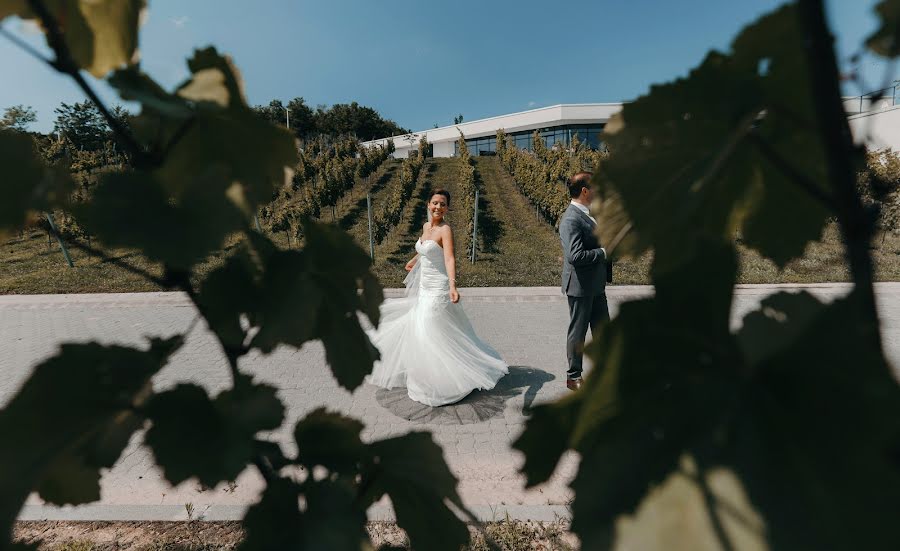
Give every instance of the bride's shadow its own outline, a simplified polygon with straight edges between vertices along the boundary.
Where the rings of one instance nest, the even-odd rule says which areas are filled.
[[[487,391],[475,391],[459,402],[444,406],[432,407],[413,401],[408,397],[406,388],[380,389],[375,394],[376,401],[387,410],[399,417],[415,423],[452,425],[480,423],[502,415],[507,401],[523,394],[523,415],[529,411],[538,392],[544,384],[555,379],[553,375],[542,370],[523,366],[510,366],[508,375],[499,380],[494,389]]]

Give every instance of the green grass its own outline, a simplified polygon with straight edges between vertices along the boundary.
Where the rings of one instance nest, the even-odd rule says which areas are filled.
[[[464,251],[457,250],[457,278],[460,287],[499,286],[559,286],[562,259],[558,236],[549,224],[535,215],[534,210],[494,158],[477,158],[476,169],[483,200],[479,217],[480,233],[477,263],[471,264]],[[104,260],[70,248],[76,267],[68,268],[55,240],[48,242],[46,233],[32,232],[0,244],[0,294],[19,294],[159,291],[158,287]],[[425,206],[431,189],[442,187],[456,193],[456,161],[451,159],[430,159],[404,212],[402,220],[376,248],[374,271],[386,287],[401,287],[406,273],[402,267],[412,255],[426,215]],[[804,256],[780,270],[771,262],[739,244],[740,283],[812,283],[849,281],[849,275],[843,256],[843,247],[836,226],[832,224],[826,227],[821,240],[810,244]],[[368,250],[368,240],[365,192],[372,192],[373,207],[377,209],[393,185],[398,185],[399,163],[390,161],[368,183],[360,182],[341,201],[335,212],[335,222],[351,234],[364,249]],[[881,281],[900,281],[900,236],[894,235],[876,239],[871,252],[876,266],[876,278]],[[649,282],[650,254],[640,258],[617,260],[614,272],[614,284],[645,284]],[[162,266],[149,262],[134,251],[116,249],[105,251],[108,255],[160,276]],[[217,266],[240,243],[235,236],[222,252],[211,256],[196,269],[198,280]],[[447,218],[451,225],[463,217],[454,211],[452,205]],[[286,237],[282,234],[272,237],[279,246],[287,247]],[[331,210],[326,208],[321,221],[331,222]]]

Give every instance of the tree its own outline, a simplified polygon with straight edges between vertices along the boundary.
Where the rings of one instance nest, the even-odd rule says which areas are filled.
[[[58,132],[62,138],[77,149],[88,151],[97,151],[102,149],[109,136],[109,129],[100,110],[89,100],[71,104],[63,103],[54,110],[57,116],[54,127],[54,132]]]
[[[858,190],[865,204],[873,207],[878,214],[876,225],[882,233],[881,244],[888,232],[896,232],[900,227],[900,153],[888,149],[868,153],[866,157],[866,168],[858,174]]]
[[[330,107],[319,106],[314,114],[314,118],[317,132],[327,135],[336,136],[351,134],[356,136],[359,140],[366,141],[410,132],[397,125],[394,121],[382,118],[373,108],[359,105],[356,101],[349,104],[336,104]]]
[[[305,138],[314,134],[315,130],[315,123],[313,111],[305,102],[304,97],[296,97],[288,102],[287,108],[290,114],[291,131],[299,138]]]
[[[462,123],[464,119],[462,114],[460,114],[454,117],[454,124],[460,124]]]
[[[424,159],[427,157],[433,157],[433,144],[430,144],[427,139],[427,136],[423,134],[418,143],[418,153],[420,158]]]
[[[274,99],[267,106],[256,106],[252,108],[256,112],[271,124],[283,126],[287,126],[287,112],[281,100]]]
[[[18,131],[26,131],[29,125],[37,121],[37,115],[35,110],[29,106],[15,105],[4,109],[3,115],[0,119],[0,129],[8,129]]]

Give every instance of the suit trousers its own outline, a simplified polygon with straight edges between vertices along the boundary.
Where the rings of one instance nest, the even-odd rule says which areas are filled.
[[[567,296],[570,315],[570,321],[567,334],[567,344],[566,348],[568,363],[567,377],[571,379],[580,378],[582,374],[583,355],[587,329],[591,328],[592,338],[595,338],[602,323],[610,319],[607,300],[605,292],[598,295],[583,297]]]

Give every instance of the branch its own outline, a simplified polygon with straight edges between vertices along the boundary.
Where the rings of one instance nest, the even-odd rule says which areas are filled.
[[[717,509],[717,500],[709,487],[706,477],[706,470],[700,467],[698,460],[698,473],[695,481],[698,485],[701,492],[712,527],[721,547],[725,551],[734,551],[735,548],[730,539],[725,529]]]
[[[861,301],[860,321],[867,325],[862,331],[881,352],[882,346],[873,284],[874,266],[867,247],[874,233],[874,219],[864,206],[856,188],[856,178],[854,158],[859,155],[860,149],[854,146],[840,91],[839,72],[833,47],[834,39],[827,24],[823,0],[799,0],[798,4],[808,65],[812,87],[812,101],[815,111],[815,119],[819,121],[825,152],[827,174],[834,189],[837,208],[836,213],[847,248],[848,261],[858,297]]]
[[[195,307],[203,318],[207,319],[197,293],[190,280],[190,272],[183,270],[173,270],[166,266],[164,279],[171,282],[188,295]],[[226,356],[231,374],[233,386],[237,385],[243,376],[240,372],[238,366],[238,358],[247,353],[248,349],[244,347],[236,349],[227,345],[214,330],[213,334]],[[270,461],[262,453],[257,453],[252,461],[267,484],[271,484],[278,476]]]
[[[755,133],[749,136],[750,140],[770,163],[783,174],[787,177],[789,181],[795,184],[812,197],[821,203],[833,213],[837,213],[838,207],[833,197],[831,196],[812,180],[801,172],[782,156],[765,140]]]
[[[0,34],[27,53],[38,60],[54,68],[55,68],[54,62],[46,58],[36,49],[26,42],[24,41],[14,34],[5,29],[4,27],[0,26]]]
[[[184,122],[178,129],[166,145],[161,154],[157,155],[157,159],[158,165],[162,163],[172,150],[181,140],[185,136],[196,121],[196,117],[191,117]]]
[[[172,287],[165,279],[153,275],[144,269],[137,267],[117,258],[111,256],[104,251],[81,243],[74,239],[68,238],[51,228],[49,231],[55,237],[63,241],[68,245],[75,249],[100,257],[103,261],[114,265],[123,269],[130,273],[137,275],[152,283],[164,289],[171,289]]]
[[[45,60],[50,66],[62,73],[70,76],[100,111],[115,136],[118,143],[131,155],[136,167],[141,168],[158,166],[158,162],[146,153],[133,136],[109,110],[86,81],[81,73],[80,68],[74,60],[68,47],[65,42],[62,30],[54,16],[40,0],[28,0],[28,5],[38,16],[45,29],[49,45],[56,55],[56,60],[52,61]]]

